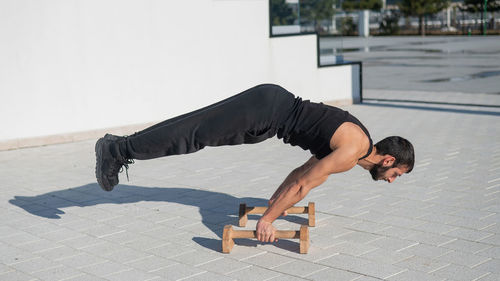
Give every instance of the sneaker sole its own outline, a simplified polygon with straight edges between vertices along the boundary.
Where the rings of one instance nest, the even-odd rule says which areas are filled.
[[[104,138],[100,138],[96,143],[95,147],[96,161],[96,165],[95,172],[97,181],[99,185],[103,190],[107,191],[111,191],[113,188],[105,178],[102,173],[102,168],[100,164],[101,162],[102,164],[102,146],[101,144],[104,140]]]

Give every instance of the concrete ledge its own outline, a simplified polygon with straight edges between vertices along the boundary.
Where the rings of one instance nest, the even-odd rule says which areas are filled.
[[[353,103],[357,103],[358,102],[351,100],[353,99],[342,99],[344,100],[340,100],[326,101],[322,103],[332,106],[339,107],[343,106],[352,105]]]
[[[157,122],[151,122],[149,123],[137,124],[125,126],[106,129],[102,129],[87,131],[63,134],[17,139],[0,141],[0,151],[18,149],[23,148],[40,146],[73,142],[99,138],[108,133],[119,135],[129,135],[155,124]]]

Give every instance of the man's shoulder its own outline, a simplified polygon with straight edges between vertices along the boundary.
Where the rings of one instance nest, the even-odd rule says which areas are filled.
[[[349,149],[352,153],[357,155],[360,154],[361,156],[365,154],[371,144],[368,136],[364,132],[357,124],[349,122],[345,122],[340,126],[334,134],[331,140],[330,145],[333,151],[340,148],[345,149]]]

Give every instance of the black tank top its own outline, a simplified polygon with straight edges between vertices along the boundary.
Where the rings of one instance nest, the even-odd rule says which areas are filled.
[[[365,158],[371,153],[373,144],[368,131],[359,120],[342,109],[320,103],[315,103],[308,100],[303,101],[299,96],[295,100],[293,107],[286,120],[283,127],[278,130],[278,138],[283,138],[283,142],[291,144],[293,146],[299,146],[305,150],[309,150],[316,158],[321,159],[328,155],[332,151],[330,147],[330,141],[333,135],[340,125],[346,122],[350,122],[359,126],[367,136],[370,142],[370,147],[367,153],[361,159]]]

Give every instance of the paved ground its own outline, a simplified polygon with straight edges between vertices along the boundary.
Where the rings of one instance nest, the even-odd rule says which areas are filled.
[[[270,140],[260,144],[234,147],[210,148],[194,154],[139,162],[131,166],[129,183],[121,173],[121,183],[113,192],[102,192],[94,181],[94,141],[0,152],[0,280],[319,280],[500,280],[500,110],[496,108],[373,102],[346,107],[371,129],[374,141],[395,133],[413,140],[418,158],[414,171],[392,184],[373,182],[367,172],[358,167],[345,174],[331,176],[327,182],[310,193],[301,205],[314,200],[317,211],[317,226],[310,229],[311,247],[307,255],[299,255],[297,240],[281,240],[275,244],[262,244],[249,239],[239,239],[231,254],[221,254],[221,235],[224,224],[236,224],[239,202],[262,206],[290,170],[308,158],[308,152]],[[281,229],[297,229],[306,219],[299,215],[277,220],[275,226]],[[251,217],[247,229],[255,225],[257,217]]]

